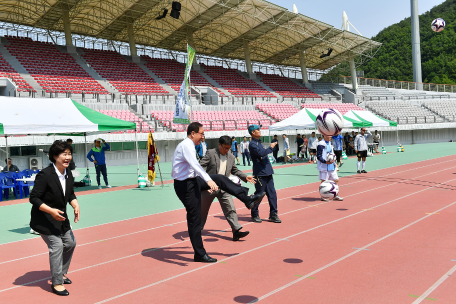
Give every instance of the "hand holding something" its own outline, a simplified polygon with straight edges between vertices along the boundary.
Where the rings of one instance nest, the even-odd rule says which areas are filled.
[[[59,214],[64,214],[64,212],[58,209],[52,209],[52,212],[50,213],[55,220],[60,221],[65,221],[65,217],[64,217]]]
[[[210,193],[214,193],[213,192],[218,190],[219,188],[216,183],[212,180],[208,181],[207,183],[210,188],[211,189],[207,191]]]
[[[252,185],[256,183],[256,179],[252,176],[247,176],[246,178],[247,182],[251,183]]]
[[[273,142],[275,143],[271,143],[270,147],[273,148],[277,145],[277,142]]]
[[[97,161],[95,160],[92,162],[95,164],[97,164]]]

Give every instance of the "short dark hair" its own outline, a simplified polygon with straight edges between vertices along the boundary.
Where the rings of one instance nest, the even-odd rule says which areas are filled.
[[[300,136],[302,134],[297,134],[297,136]]]
[[[274,137],[277,137],[277,135],[274,135]]]
[[[187,130],[187,135],[191,135],[192,132],[194,132],[198,133],[200,128],[204,127],[203,126],[201,123],[197,122],[193,122],[189,124]]]
[[[56,140],[51,146],[49,150],[49,159],[52,163],[56,163],[55,162],[54,156],[57,156],[69,149],[72,154],[73,152],[73,147],[68,142],[60,140]]]
[[[7,160],[11,160],[11,158],[7,158],[6,160],[5,158],[5,163],[7,163]]]
[[[315,132],[312,132],[312,134],[315,134]]]
[[[234,135],[233,137],[231,137],[232,140],[236,140],[235,139]]]
[[[286,134],[282,134],[282,136],[286,136]]]
[[[65,141],[68,143],[72,143],[74,141],[70,138],[69,138]]]
[[[224,145],[230,145],[231,147],[232,141],[232,140],[228,135],[224,135],[219,138],[219,144]]]

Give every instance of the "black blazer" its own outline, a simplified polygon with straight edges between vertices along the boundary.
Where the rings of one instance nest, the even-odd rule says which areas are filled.
[[[73,187],[74,179],[70,170],[67,168],[66,173],[67,174],[65,196],[63,194],[63,190],[60,181],[53,165],[52,164],[38,173],[34,182],[34,186],[30,196],[30,202],[33,206],[31,212],[31,216],[30,227],[34,230],[42,234],[49,235],[58,235],[66,233],[71,228],[66,209],[67,204],[76,198]],[[65,221],[57,221],[49,214],[43,211],[39,210],[39,207],[44,203],[50,207],[58,209],[64,212]]]

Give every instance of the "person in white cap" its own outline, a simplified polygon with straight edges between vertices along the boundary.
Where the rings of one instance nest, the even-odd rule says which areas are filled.
[[[103,176],[104,181],[107,188],[111,188],[108,182],[106,166],[105,151],[110,149],[110,145],[106,143],[104,139],[99,138],[94,140],[95,146],[89,152],[87,156],[88,159],[95,164],[96,172],[96,177],[99,190],[102,188],[100,184],[100,172]],[[94,159],[91,159],[93,155]],[[103,147],[101,144],[102,141]]]

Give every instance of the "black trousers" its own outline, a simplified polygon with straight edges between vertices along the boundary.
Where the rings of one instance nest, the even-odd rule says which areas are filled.
[[[206,182],[198,176],[199,177],[187,179],[182,181],[174,180],[174,188],[176,194],[186,208],[187,214],[187,223],[189,235],[195,254],[203,257],[206,253],[204,248],[201,233],[201,191],[205,191],[210,189]],[[244,202],[248,200],[248,188],[240,186],[234,183],[226,176],[216,174],[218,175],[210,175],[211,179],[219,186],[219,188],[236,197],[240,200]]]
[[[275,159],[277,163],[278,161],[277,156],[278,158],[278,150],[273,150],[273,156]]]

